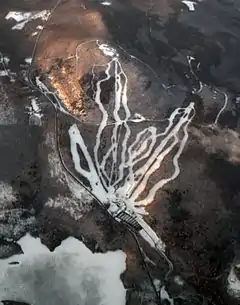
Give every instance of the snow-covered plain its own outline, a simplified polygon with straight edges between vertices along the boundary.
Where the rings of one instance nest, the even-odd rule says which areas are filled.
[[[67,238],[52,252],[44,245],[41,242],[39,238],[33,238],[28,234],[21,238],[18,242],[25,254],[15,255],[7,259],[0,260],[0,300],[11,300],[21,302],[26,302],[33,305],[64,305],[68,304],[75,305],[79,304],[84,305],[124,305],[126,292],[124,287],[120,279],[120,275],[124,272],[126,255],[120,250],[112,252],[93,254],[83,243],[72,237]],[[15,265],[10,263],[15,261]]]

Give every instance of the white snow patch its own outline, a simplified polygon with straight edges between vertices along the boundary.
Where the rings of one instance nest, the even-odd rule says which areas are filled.
[[[184,0],[181,2],[186,5],[188,7],[189,11],[195,11],[195,7],[196,3],[197,2]]]
[[[57,153],[53,151],[54,152],[49,153],[48,156],[48,161],[50,168],[50,174],[51,178],[56,178],[56,180],[62,184],[66,184],[66,175],[63,169]]]
[[[185,282],[184,281],[179,275],[177,275],[174,277],[174,281],[177,285],[182,286],[183,286]]]
[[[124,271],[126,267],[125,261],[127,256],[120,250],[112,252],[93,254],[83,243],[72,237],[67,238],[51,253],[47,247],[42,244],[39,238],[34,238],[27,234],[22,238],[18,242],[24,253],[6,259],[0,260],[0,299],[26,302],[31,304],[40,305],[46,305],[46,299],[50,305],[66,305],[71,299],[71,304],[79,304],[124,305],[126,301],[126,291],[121,281],[120,276]],[[13,261],[18,261],[19,265],[8,265]]]
[[[112,57],[118,56],[118,55],[115,49],[111,47],[106,44],[98,44],[99,49],[103,52],[103,54],[107,56]]]
[[[29,124],[32,125],[41,125],[42,123],[41,118],[43,117],[43,113],[42,115],[41,110],[37,101],[35,98],[31,98],[31,105],[26,107],[28,111],[29,119]]]
[[[11,203],[16,201],[16,195],[13,190],[11,186],[11,185],[8,184],[2,181],[0,183],[0,209],[6,208],[7,205],[11,204]]]
[[[147,233],[145,230],[140,230],[139,233],[145,241],[147,241],[151,247],[156,248],[155,244],[153,240],[151,238]]]
[[[32,58],[30,57],[27,58],[26,57],[24,61],[28,64],[31,64],[32,62]]]
[[[8,71],[6,70],[0,70],[0,75],[1,77],[6,76],[8,76]]]
[[[53,199],[51,198],[47,201],[45,205],[52,208],[57,208],[61,209],[66,212],[65,213],[69,215],[76,220],[77,220],[81,219],[84,215],[92,209],[92,205],[88,204],[84,201],[75,200],[74,198],[71,198],[63,196],[58,195],[57,197]]]
[[[165,286],[163,286],[160,291],[160,296],[161,300],[168,300],[168,301],[170,305],[174,305],[174,299],[171,298],[165,288]]]
[[[10,58],[6,56],[1,56],[1,61],[0,62],[5,65],[8,65],[10,61]]]
[[[0,70],[0,77],[7,77],[5,76],[9,77],[9,78],[11,82],[15,82],[16,73],[12,72],[8,69],[3,69],[5,70]]]
[[[42,10],[44,11],[28,12],[24,12],[10,11],[5,17],[5,19],[9,20],[10,19],[14,19],[17,23],[16,25],[11,28],[14,30],[22,30],[27,23],[33,20],[37,19],[41,19],[45,22],[48,18],[50,14],[50,11],[46,10]]]
[[[45,84],[41,81],[39,76],[37,76],[36,79],[36,84],[39,88],[40,90],[46,93],[50,93],[48,89]]]
[[[240,281],[235,272],[233,266],[230,271],[229,275],[227,279],[227,290],[230,295],[235,298],[240,299]]]
[[[66,176],[67,183],[71,192],[72,192],[73,196],[78,199],[85,203],[90,204],[93,200],[93,198],[87,190],[82,186],[73,180],[70,176]]]
[[[141,122],[145,120],[146,120],[145,117],[138,113],[135,113],[132,119],[130,120],[133,122]]]
[[[87,147],[84,142],[76,125],[75,124],[70,127],[69,131],[70,141],[70,148],[74,165],[75,169],[80,173],[82,173],[81,168],[79,155],[77,149],[77,144],[79,144],[80,143],[84,145],[84,155],[88,154],[87,149]],[[91,187],[92,189],[94,185],[95,191],[94,189],[96,195],[97,193],[98,198],[101,202],[105,203],[107,199],[105,190],[104,189],[100,183],[98,175],[96,171],[95,170],[94,164],[92,161],[90,156],[88,155],[87,161],[90,169],[90,171],[83,170],[84,174],[88,175],[89,179],[91,177],[90,181]]]
[[[13,19],[17,22],[20,22],[25,20],[31,16],[31,12],[20,12],[13,11],[9,12],[6,16],[5,19],[10,20],[8,19]]]
[[[104,1],[100,3],[105,6],[110,6],[112,3],[109,1]]]
[[[27,234],[19,240],[18,243],[21,246],[23,253],[27,255],[28,256],[38,255],[42,253],[48,253],[49,251],[49,250],[46,246],[41,243],[40,238],[33,238],[31,235]],[[23,256],[21,255],[17,255],[21,257]]]
[[[166,244],[164,243],[144,220],[143,218],[138,218],[138,222],[141,226],[142,228],[143,229],[139,231],[139,233],[146,242],[152,247],[161,251],[161,252],[165,252],[166,248]]]
[[[39,118],[40,119],[42,118],[43,114],[41,114],[41,110],[38,104],[36,99],[34,98],[32,98],[31,101],[31,106],[29,106],[26,108],[30,111],[27,113],[31,116],[35,116]]]
[[[158,279],[154,279],[153,282],[156,290],[159,292],[160,290],[161,281]]]
[[[44,26],[38,25],[36,28],[36,30],[40,30],[38,31],[36,31],[32,33],[32,36],[36,36],[39,32],[40,31],[44,28],[42,27]]]
[[[65,179],[65,175],[64,177],[63,172],[59,158],[59,157],[56,152],[52,152],[48,154],[48,162],[50,166],[50,174],[51,178],[58,178],[58,182],[59,181],[63,183],[64,183]]]

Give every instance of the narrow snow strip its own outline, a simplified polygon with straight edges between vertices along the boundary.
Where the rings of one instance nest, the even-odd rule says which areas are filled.
[[[196,2],[184,0],[181,2],[186,5],[188,7],[189,11],[195,11],[195,8]]]
[[[170,297],[168,293],[165,288],[165,286],[163,286],[160,291],[160,296],[161,300],[166,300],[170,303],[167,304],[174,305],[174,299]]]

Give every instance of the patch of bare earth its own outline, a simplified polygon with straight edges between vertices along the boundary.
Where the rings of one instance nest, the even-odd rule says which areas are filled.
[[[75,76],[75,72],[74,65],[70,62],[73,60],[68,60],[67,62],[63,62],[60,58],[52,68],[49,74],[49,79],[53,88],[55,89],[58,94],[59,98],[63,101],[68,110],[75,115],[82,115],[85,113],[83,105],[84,94],[78,81]]]

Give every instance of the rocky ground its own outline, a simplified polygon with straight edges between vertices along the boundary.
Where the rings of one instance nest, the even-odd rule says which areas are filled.
[[[40,237],[42,242],[52,251],[67,237],[72,236],[82,241],[94,252],[122,249],[126,254],[127,269],[122,275],[122,280],[127,292],[126,303],[130,305],[139,304],[158,304],[147,272],[134,237],[124,227],[113,221],[84,188],[80,187],[62,166],[56,139],[58,135],[63,158],[68,167],[74,170],[69,149],[68,127],[76,123],[85,130],[88,145],[91,147],[99,118],[91,107],[87,108],[91,95],[90,90],[84,95],[82,91],[88,82],[87,74],[93,62],[99,62],[99,55],[90,47],[81,46],[78,55],[84,59],[78,76],[71,72],[76,68],[75,56],[77,46],[84,42],[96,39],[106,41],[120,50],[119,45],[123,49],[131,89],[132,107],[149,119],[165,120],[176,107],[184,107],[194,101],[196,113],[188,129],[189,138],[179,161],[181,171],[179,176],[158,191],[153,203],[146,208],[149,213],[146,220],[163,240],[167,247],[167,253],[174,265],[174,271],[165,285],[165,293],[161,292],[162,304],[238,304],[240,291],[239,274],[239,178],[240,174],[239,155],[239,59],[238,52],[240,41],[239,20],[240,1],[208,0],[184,3],[179,0],[125,1],[60,1],[47,23],[44,16],[27,22],[22,29],[13,29],[17,22],[13,18],[5,19],[9,11],[28,12],[51,10],[57,1],[21,1],[11,0],[1,4],[0,21],[1,82],[0,95],[0,169],[1,208],[0,225],[0,254],[3,259],[22,252],[16,242],[27,233]],[[28,71],[34,83],[39,75],[43,81],[49,75],[48,88],[56,89],[61,99],[65,100],[67,109],[81,121],[63,113],[58,114],[58,131],[56,135],[56,114],[53,104],[35,87],[30,85],[27,79]],[[147,266],[158,288],[168,269],[167,262],[142,240],[138,239],[148,258]],[[172,155],[168,157],[154,179],[168,174],[172,169]],[[103,99],[107,101],[113,87],[110,81]],[[2,300],[3,304],[17,304],[10,300]],[[161,122],[156,127],[162,128]]]

